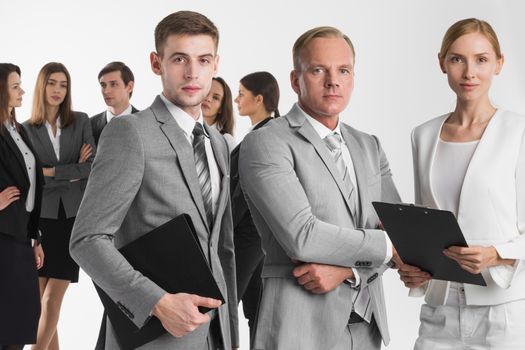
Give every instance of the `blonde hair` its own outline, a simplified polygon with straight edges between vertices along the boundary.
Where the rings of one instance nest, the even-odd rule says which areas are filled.
[[[351,41],[348,36],[343,33],[338,29],[334,27],[326,26],[322,26],[311,29],[304,33],[298,38],[294,44],[292,52],[294,69],[296,71],[300,71],[300,56],[301,52],[313,39],[318,38],[343,38],[348,44],[351,50],[354,57],[355,57],[355,50],[353,45]]]
[[[69,72],[63,64],[55,62],[50,62],[43,66],[38,75],[35,86],[31,116],[29,122],[33,125],[42,125],[46,120],[46,106],[47,102],[46,95],[46,87],[51,74],[60,72],[66,74],[67,84],[67,91],[64,100],[60,105],[59,109],[59,113],[61,120],[61,128],[65,128],[74,122],[74,115],[72,110],[71,93],[71,80]]]
[[[474,18],[467,18],[459,21],[455,23],[448,29],[443,38],[441,48],[439,54],[439,58],[442,59],[445,57],[454,41],[464,35],[474,33],[479,33],[486,37],[486,38],[491,44],[495,52],[498,59],[502,58],[501,50],[498,38],[494,30],[488,22]]]

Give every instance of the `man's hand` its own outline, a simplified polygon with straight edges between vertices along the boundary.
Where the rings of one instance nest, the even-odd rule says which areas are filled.
[[[36,265],[37,269],[39,269],[43,267],[44,263],[44,253],[41,245],[35,245],[33,248],[34,252]]]
[[[512,265],[516,261],[513,259],[501,259],[497,251],[493,246],[489,247],[474,246],[466,247],[452,246],[442,252],[447,256],[447,257],[454,260],[459,264],[461,268],[472,274],[476,274],[480,273],[487,268],[491,266],[504,265]]]
[[[172,294],[167,293],[163,296],[154,307],[153,311],[153,315],[157,317],[161,322],[164,328],[172,335],[176,337],[181,337],[191,332],[200,326],[210,321],[210,317],[206,314],[199,313],[198,306],[210,308],[217,308],[223,303],[219,300],[198,296],[198,295],[182,293]]]
[[[20,191],[17,187],[13,186],[11,186],[4,189],[4,190],[0,192],[0,210],[2,210],[9,206],[12,203],[20,198]]]
[[[406,264],[401,264],[398,271],[401,281],[403,281],[406,287],[411,288],[415,288],[420,286],[432,279],[431,275],[427,272],[422,271],[420,268]]]
[[[83,163],[87,161],[92,154],[93,150],[90,144],[83,144],[80,151],[80,154],[78,163]]]
[[[355,277],[351,268],[337,266],[312,263],[304,263],[294,268],[293,273],[299,284],[309,291],[315,294],[323,294],[331,291],[337,287],[346,280]]]

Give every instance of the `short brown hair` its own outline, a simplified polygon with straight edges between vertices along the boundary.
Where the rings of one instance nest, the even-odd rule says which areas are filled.
[[[98,74],[98,79],[100,82],[101,77],[106,74],[118,71],[121,73],[121,77],[126,87],[130,81],[135,81],[133,73],[129,67],[122,62],[118,61],[108,63]],[[131,91],[128,97],[132,96],[133,91]]]
[[[351,41],[348,36],[343,33],[338,29],[334,27],[328,26],[322,26],[311,29],[304,33],[298,38],[294,44],[292,52],[293,56],[293,63],[295,71],[300,71],[300,56],[301,52],[313,39],[318,38],[343,38],[348,44],[351,50],[354,57],[355,57],[355,50],[353,45]]]
[[[163,55],[163,51],[167,38],[171,35],[207,35],[211,36],[215,44],[215,50],[217,51],[219,39],[219,33],[217,27],[205,16],[199,13],[191,11],[178,11],[167,16],[159,22],[155,29],[155,45],[157,53],[161,56]]]
[[[35,125],[42,125],[46,120],[46,106],[47,102],[46,95],[46,88],[50,75],[54,73],[63,73],[66,75],[67,83],[67,91],[64,100],[59,107],[59,113],[61,121],[61,128],[65,128],[74,123],[74,115],[72,110],[71,87],[71,77],[66,67],[62,63],[54,62],[50,62],[43,66],[38,75],[34,91],[31,117],[29,123]]]
[[[493,28],[488,22],[474,18],[467,18],[459,21],[453,24],[447,31],[444,36],[439,54],[439,58],[442,59],[445,57],[454,41],[464,35],[474,33],[479,33],[486,37],[491,44],[495,52],[498,59],[502,58],[501,50],[498,38]]]

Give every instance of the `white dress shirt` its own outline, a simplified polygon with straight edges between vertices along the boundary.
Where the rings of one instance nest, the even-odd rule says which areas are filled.
[[[196,122],[202,125],[203,123],[202,111],[196,121],[192,116],[191,116],[185,112],[179,107],[175,105],[162,94],[160,94],[161,99],[162,99],[171,115],[172,115],[177,123],[182,129],[189,143],[193,148],[193,131]],[[211,180],[212,194],[212,210],[215,218],[220,191],[220,179],[219,170],[213,151],[209,137],[204,129],[206,135],[205,140],[205,148]]]
[[[114,115],[110,110],[109,108],[107,109],[106,114],[106,120],[108,124],[112,119],[123,115],[127,115],[132,113],[132,107],[130,103],[126,109],[119,114],[118,115]]]
[[[33,154],[27,145],[24,141],[14,125],[6,121],[4,124],[20,151],[24,159],[25,164],[30,183],[30,186],[25,205],[27,212],[31,212],[34,208],[35,201],[36,183],[36,162],[35,158]]]
[[[56,156],[57,160],[60,160],[60,143],[61,127],[61,123],[60,116],[58,116],[56,122],[56,135],[53,135],[52,127],[50,123],[46,120],[45,125]]]

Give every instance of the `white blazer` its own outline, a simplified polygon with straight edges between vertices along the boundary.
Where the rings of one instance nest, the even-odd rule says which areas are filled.
[[[501,266],[491,267],[482,272],[488,287],[464,284],[467,305],[494,305],[525,298],[525,274],[524,270],[525,246],[525,117],[511,112],[498,110],[488,124],[470,161],[461,190],[457,220],[469,245],[494,246],[502,258],[517,259],[513,266]],[[440,208],[433,191],[431,177],[436,150],[442,127],[449,114],[431,120],[415,128],[412,133],[412,144],[414,167],[415,203],[433,208]],[[410,296],[421,296],[426,294],[425,300],[427,304],[435,306],[445,304],[450,282],[433,280],[423,286],[410,291]]]

